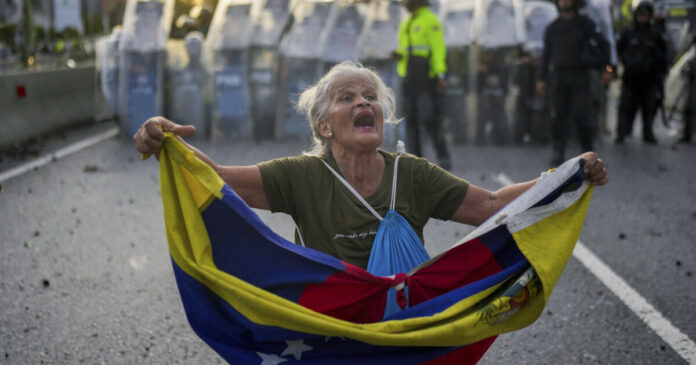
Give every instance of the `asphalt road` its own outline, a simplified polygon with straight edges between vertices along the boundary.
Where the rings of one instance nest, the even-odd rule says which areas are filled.
[[[176,288],[166,245],[155,159],[142,162],[128,138],[112,138],[2,182],[0,205],[0,364],[215,364],[224,362],[193,333],[186,320]],[[616,146],[604,139],[596,148],[607,164],[611,180],[608,185],[595,190],[580,241],[692,342],[696,339],[696,230],[696,145],[675,145],[663,135],[659,146],[644,145],[638,140],[630,140],[623,146]],[[679,364],[688,363],[659,332],[650,327],[575,257],[569,263],[540,319],[526,329],[500,336],[482,360],[482,364],[516,363],[531,364]],[[531,179],[548,168],[549,147],[519,146],[502,147],[462,145],[453,147],[454,173],[484,188],[495,189],[501,187],[500,172],[516,182]],[[225,143],[193,142],[217,161],[228,164],[251,164],[276,157],[299,154],[306,147],[299,143]],[[440,252],[470,231],[471,227],[433,220],[426,228],[426,246],[431,253]],[[109,126],[101,125],[86,131],[77,131],[41,147],[40,155]],[[288,238],[293,231],[287,216],[259,212],[271,227]],[[5,156],[0,163],[0,174],[24,162]]]

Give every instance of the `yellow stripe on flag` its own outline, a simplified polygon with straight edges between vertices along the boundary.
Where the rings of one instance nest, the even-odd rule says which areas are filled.
[[[575,244],[579,238],[588,206],[593,192],[593,186],[590,186],[571,206],[538,222],[512,234],[520,250],[535,269],[544,286],[544,299],[547,301],[555,285],[572,254]]]
[[[544,295],[534,295],[519,311],[500,323],[486,319],[498,317],[510,308],[509,297],[492,299],[502,283],[459,301],[442,312],[428,316],[366,324],[354,323],[338,319],[316,312],[257,287],[217,269],[213,261],[211,245],[199,209],[211,195],[221,199],[222,181],[212,168],[196,158],[194,154],[174,138],[166,138],[160,157],[160,179],[169,249],[173,260],[184,272],[207,287],[254,323],[320,335],[349,338],[375,345],[408,346],[458,346],[473,343],[491,336],[523,328],[533,322],[542,311],[551,290],[572,252],[572,244],[567,244],[568,240],[576,241],[591,194],[587,192],[572,207],[550,217],[513,235],[522,251],[538,272],[544,287]],[[247,242],[235,242],[243,246]]]
[[[185,180],[191,193],[199,212],[201,211],[210,201],[213,196],[190,172],[184,168],[181,168],[182,173]]]

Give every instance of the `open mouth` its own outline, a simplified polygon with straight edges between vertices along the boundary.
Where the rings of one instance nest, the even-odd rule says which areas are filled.
[[[365,114],[358,115],[354,122],[354,124],[355,128],[360,129],[374,128],[374,116],[369,113],[363,113]]]

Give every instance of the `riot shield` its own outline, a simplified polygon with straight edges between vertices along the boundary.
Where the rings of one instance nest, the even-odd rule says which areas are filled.
[[[213,76],[214,99],[212,117],[212,137],[216,139],[244,139],[251,138],[253,134],[252,122],[249,109],[249,92],[247,66],[248,62],[248,49],[253,29],[253,12],[251,0],[224,0],[219,3],[214,14],[205,44],[206,51],[210,58],[210,66]]]
[[[293,10],[294,23],[288,32],[283,38],[280,45],[281,61],[276,114],[275,137],[280,140],[288,138],[303,139],[310,137],[310,128],[304,117],[297,114],[295,110],[295,104],[301,92],[309,85],[315,82],[319,74],[319,68],[320,48],[317,41],[317,36],[322,33],[326,23],[332,3],[328,1],[320,1],[300,0]]]
[[[121,124],[127,135],[132,136],[147,119],[163,112],[164,73],[165,67],[166,44],[171,24],[173,5],[173,0],[129,0],[126,5],[122,35],[119,47],[120,60],[118,94],[119,116]]]
[[[292,20],[292,8],[296,1],[280,0],[255,0],[262,4],[259,16],[254,19],[254,28],[250,50],[250,60],[248,66],[250,101],[250,106],[254,127],[254,135],[257,140],[266,139],[273,139],[275,135],[275,107],[277,99],[279,67],[279,53],[278,49],[281,38]]]

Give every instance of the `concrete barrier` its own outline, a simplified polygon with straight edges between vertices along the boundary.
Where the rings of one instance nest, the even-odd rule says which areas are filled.
[[[0,148],[4,148],[15,143],[19,143],[61,129],[81,124],[95,122],[95,70],[93,66],[71,69],[10,73],[0,75]]]

